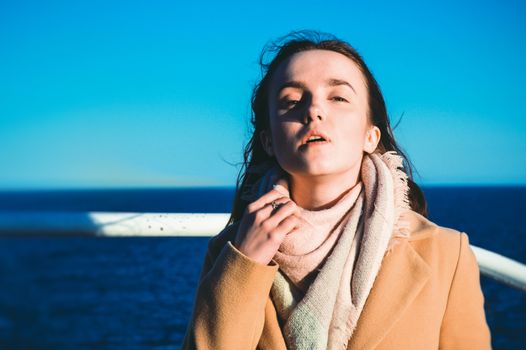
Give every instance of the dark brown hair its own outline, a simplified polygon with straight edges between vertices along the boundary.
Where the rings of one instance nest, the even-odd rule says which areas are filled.
[[[278,66],[286,59],[299,52],[318,49],[328,50],[343,54],[357,64],[364,76],[368,90],[369,111],[368,116],[372,125],[376,125],[381,130],[381,138],[375,152],[382,154],[387,151],[396,151],[404,160],[403,169],[408,176],[410,207],[415,211],[426,217],[428,216],[426,200],[420,188],[413,180],[413,167],[408,158],[396,142],[390,124],[384,99],[378,84],[362,58],[352,46],[330,34],[309,30],[294,31],[266,45],[261,52],[259,60],[262,78],[253,88],[251,101],[252,113],[251,122],[253,129],[252,136],[244,150],[244,160],[237,179],[235,196],[231,215],[227,225],[240,220],[246,208],[249,203],[242,196],[261,176],[260,172],[250,170],[260,168],[265,164],[277,164],[275,157],[269,156],[264,150],[259,137],[260,132],[269,128],[269,116],[268,103],[269,83]],[[270,62],[266,64],[268,55],[272,56]]]

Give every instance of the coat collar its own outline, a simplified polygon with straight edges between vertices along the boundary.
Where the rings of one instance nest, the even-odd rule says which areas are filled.
[[[430,267],[415,250],[410,243],[410,239],[404,237],[391,253],[385,256],[380,269],[367,299],[356,327],[348,345],[352,349],[371,349],[378,345],[405,310],[417,296],[430,276]],[[420,216],[413,218],[411,225],[414,230],[420,224],[424,218]],[[421,232],[418,236],[425,232],[416,229]]]

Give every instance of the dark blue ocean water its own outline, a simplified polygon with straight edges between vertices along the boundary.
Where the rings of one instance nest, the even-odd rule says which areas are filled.
[[[179,349],[190,314],[199,271],[206,248],[207,238],[171,238],[5,237],[0,239],[0,349]],[[525,230],[521,220],[526,212],[526,187],[438,187],[424,189],[429,204],[431,220],[441,225],[467,232],[472,244],[495,251],[522,262],[526,262]],[[233,195],[233,189],[224,188],[192,190],[119,190],[0,193],[0,210],[142,211],[153,212],[230,212]],[[492,332],[494,349],[526,349],[526,293],[499,284],[482,276],[481,283],[485,298],[486,316]]]

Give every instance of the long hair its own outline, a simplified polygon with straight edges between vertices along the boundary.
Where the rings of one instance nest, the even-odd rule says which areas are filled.
[[[240,220],[249,202],[242,196],[261,178],[261,173],[253,170],[262,168],[269,164],[278,165],[275,157],[268,155],[264,150],[259,137],[261,131],[269,129],[269,112],[268,105],[269,83],[278,66],[285,60],[295,54],[303,51],[320,49],[333,51],[344,55],[357,64],[365,78],[368,94],[368,101],[369,105],[368,116],[370,123],[378,127],[381,132],[381,138],[375,152],[382,154],[387,151],[396,151],[403,159],[403,171],[408,175],[409,197],[411,209],[427,217],[427,204],[423,193],[419,187],[413,180],[413,166],[408,158],[396,142],[390,124],[383,95],[377,82],[362,58],[352,46],[330,34],[309,30],[294,31],[267,44],[263,49],[259,57],[262,79],[254,86],[251,99],[251,107],[252,111],[251,122],[253,130],[252,135],[244,150],[244,160],[237,178],[236,189],[232,210],[227,226]],[[268,64],[267,56],[272,56]]]

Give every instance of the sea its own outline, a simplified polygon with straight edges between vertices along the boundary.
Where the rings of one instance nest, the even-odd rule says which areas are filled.
[[[109,238],[78,236],[27,236],[5,235],[0,237],[0,349],[179,349],[190,317],[199,273],[209,237],[131,237]],[[455,187],[423,187],[429,209],[429,218],[437,224],[466,232],[472,245],[488,249],[526,264],[526,230],[523,220],[526,216],[526,187]],[[234,194],[234,188],[204,188],[132,189],[48,190],[0,191],[0,211],[81,211],[230,213]],[[484,306],[494,349],[526,349],[526,293],[482,276],[481,285],[485,300]]]

